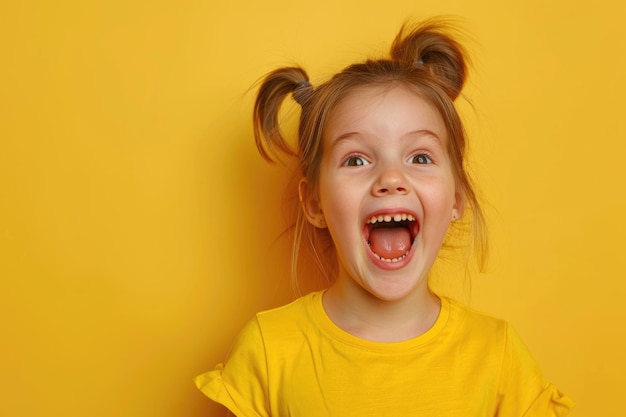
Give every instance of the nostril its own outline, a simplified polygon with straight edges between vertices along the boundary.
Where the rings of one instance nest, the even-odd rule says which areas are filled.
[[[397,193],[402,194],[406,194],[409,190],[405,187],[397,186],[399,187],[387,188],[376,188],[375,190],[375,194],[381,195],[388,194],[393,194]]]
[[[388,169],[381,173],[373,185],[371,192],[376,195],[406,194],[410,191],[406,179],[400,171],[395,169]]]

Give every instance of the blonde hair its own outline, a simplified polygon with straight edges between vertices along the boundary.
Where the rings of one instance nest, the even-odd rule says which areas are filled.
[[[404,25],[395,38],[388,58],[370,59],[349,66],[324,83],[314,88],[309,82],[308,74],[301,67],[284,67],[269,73],[262,81],[255,101],[253,121],[256,145],[263,158],[271,163],[285,156],[296,158],[302,175],[312,187],[317,187],[323,148],[323,130],[330,115],[341,101],[359,87],[399,84],[411,89],[436,109],[442,117],[448,134],[447,151],[452,163],[453,172],[457,185],[465,196],[471,219],[469,232],[472,237],[476,258],[481,269],[485,263],[487,248],[486,227],[483,213],[466,166],[467,143],[464,128],[454,103],[459,96],[467,78],[468,60],[464,47],[451,35],[455,28],[445,20],[432,19],[413,26]],[[296,272],[301,248],[304,243],[323,276],[330,282],[336,273],[337,263],[334,247],[326,229],[318,229],[309,224],[300,208],[295,221],[292,257],[292,272],[297,283]],[[302,106],[298,127],[297,148],[292,148],[280,129],[279,112],[285,98],[290,95]]]

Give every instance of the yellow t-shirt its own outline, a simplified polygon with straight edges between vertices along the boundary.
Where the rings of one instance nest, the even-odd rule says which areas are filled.
[[[322,292],[314,292],[278,309],[259,313],[243,329],[226,362],[195,379],[196,384],[208,397],[224,405],[239,417],[271,416],[276,417],[357,417],[413,416],[444,417],[540,417],[565,416],[574,404],[546,381],[524,344],[506,322],[475,312],[448,298],[443,298],[439,316],[432,328],[419,337],[404,342],[386,343],[363,340],[340,329],[327,316],[322,305]]]

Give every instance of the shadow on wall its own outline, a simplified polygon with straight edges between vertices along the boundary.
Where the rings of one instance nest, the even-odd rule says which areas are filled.
[[[220,219],[205,231],[207,235],[203,240],[225,242],[222,254],[210,253],[215,245],[207,242],[205,264],[202,269],[207,274],[197,277],[199,287],[205,289],[207,302],[199,305],[198,313],[207,319],[196,321],[195,338],[189,342],[197,344],[195,357],[189,362],[193,372],[189,380],[189,389],[184,392],[184,413],[200,416],[222,416],[223,409],[206,398],[190,381],[196,375],[210,370],[224,360],[238,332],[256,312],[283,305],[297,297],[290,281],[292,223],[298,202],[296,189],[297,179],[292,170],[280,164],[271,165],[266,163],[257,152],[245,110],[239,109],[236,120],[222,120],[215,130],[225,132],[218,145],[211,136],[202,144],[197,161],[199,178],[212,178],[216,185],[198,189],[200,204],[206,211],[219,214]],[[222,148],[218,167],[210,162],[218,146]],[[300,289],[304,292],[317,287],[302,277],[304,283]],[[311,271],[311,266],[301,265],[301,271]]]

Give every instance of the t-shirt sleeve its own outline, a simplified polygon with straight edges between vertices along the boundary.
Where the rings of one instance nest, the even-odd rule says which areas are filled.
[[[564,395],[553,385],[546,381],[536,362],[519,336],[511,327],[507,325],[505,349],[499,393],[500,398],[497,416],[542,417],[562,417],[567,415],[574,404],[570,398]]]
[[[239,335],[225,363],[217,365],[215,369],[199,376],[194,379],[196,386],[212,400],[225,406],[238,417],[266,417],[270,416],[267,385],[267,370],[265,350],[261,331],[257,320],[253,318],[243,329]]]

